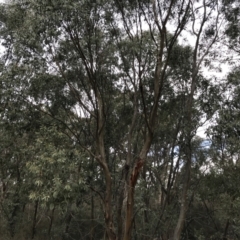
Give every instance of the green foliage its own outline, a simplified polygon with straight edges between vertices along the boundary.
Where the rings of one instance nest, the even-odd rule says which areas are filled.
[[[111,205],[116,234],[122,226],[120,220],[124,220],[123,209],[128,186],[127,178],[141,152],[148,136],[152,135],[146,163],[143,167],[134,192],[135,204],[134,208],[133,233],[134,239],[168,239],[172,237],[182,205],[181,199],[185,181],[185,167],[190,149],[191,176],[186,197],[188,204],[188,211],[182,233],[182,239],[220,239],[225,235],[236,240],[240,234],[238,213],[240,205],[239,176],[239,70],[233,71],[228,77],[226,85],[217,83],[205,74],[200,64],[195,72],[196,64],[201,63],[201,55],[208,47],[207,42],[214,38],[216,31],[211,18],[203,31],[204,41],[195,48],[180,43],[178,34],[160,29],[165,18],[170,17],[167,25],[175,26],[188,8],[183,21],[176,29],[185,29],[185,20],[192,26],[194,17],[186,1],[159,1],[156,12],[160,16],[158,28],[150,1],[107,1],[47,0],[13,1],[0,5],[0,37],[5,50],[0,61],[0,220],[0,233],[7,239],[106,239],[106,224],[109,218],[105,207]],[[233,47],[239,35],[238,26],[239,8],[234,6],[233,1],[224,1],[221,10],[225,13],[228,24],[226,31]],[[196,131],[207,120],[214,120],[208,131],[210,140],[203,139],[197,136]],[[106,198],[108,170],[111,182],[110,201]],[[156,121],[149,122],[156,106]],[[205,7],[214,11],[214,2]],[[160,60],[159,48],[161,44],[163,53]],[[210,60],[205,60],[205,67],[209,66]],[[99,149],[102,144],[104,149],[103,154]],[[158,64],[161,74],[157,76]],[[106,162],[100,161],[105,156]],[[145,24],[149,27],[146,31]]]

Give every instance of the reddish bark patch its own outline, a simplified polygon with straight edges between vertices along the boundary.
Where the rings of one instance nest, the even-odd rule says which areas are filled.
[[[143,160],[139,158],[136,163],[132,172],[130,181],[131,185],[131,187],[135,187],[138,177],[142,167],[144,164],[144,160]]]

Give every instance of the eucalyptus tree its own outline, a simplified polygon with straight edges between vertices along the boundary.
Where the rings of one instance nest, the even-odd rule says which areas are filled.
[[[214,119],[214,123],[208,128],[209,144],[207,157],[204,168],[205,170],[201,172],[202,183],[197,194],[204,207],[201,211],[206,212],[206,216],[211,227],[202,232],[206,237],[223,238],[221,239],[234,238],[239,238],[239,227],[238,229],[235,213],[239,211],[239,188],[237,184],[239,177],[238,170],[239,172],[239,73],[238,68],[228,74],[226,83],[222,86],[227,90],[225,95],[224,93],[219,101],[219,104]],[[202,219],[203,222],[207,220]]]
[[[5,75],[2,71],[2,77],[5,77],[4,81],[1,81],[1,87],[0,92],[1,96],[0,119],[0,128],[1,142],[0,146],[1,156],[0,154],[1,164],[0,182],[1,190],[1,197],[0,201],[1,205],[0,209],[1,213],[1,222],[2,228],[1,230],[5,236],[9,235],[13,237],[19,228],[19,220],[22,216],[22,208],[25,208],[26,193],[28,186],[24,181],[27,174],[25,158],[31,157],[31,153],[27,150],[30,145],[31,140],[24,130],[25,127],[30,119],[30,115],[32,115],[32,109],[28,109],[15,94],[16,90],[15,88],[19,86],[17,81],[14,83],[9,75]],[[4,65],[1,61],[1,68]],[[24,113],[25,117],[22,117]]]
[[[11,77],[15,91],[15,97],[49,117],[50,117],[59,130],[64,132],[82,151],[97,162],[105,182],[104,191],[98,192],[102,202],[106,229],[107,239],[131,239],[134,216],[134,202],[135,190],[142,168],[149,162],[152,144],[157,132],[165,124],[160,120],[165,111],[167,86],[177,84],[182,88],[175,90],[173,85],[170,89],[177,92],[181,107],[180,111],[181,129],[176,129],[173,143],[180,135],[184,174],[182,193],[180,197],[181,207],[173,238],[179,240],[183,228],[188,204],[188,192],[191,176],[192,154],[192,140],[196,132],[196,122],[198,118],[195,109],[196,90],[201,78],[199,72],[207,54],[214,57],[213,46],[217,40],[221,21],[218,1],[203,0],[202,2],[186,0],[173,1],[79,1],[75,0],[63,1],[11,1],[1,7],[1,37],[6,50],[4,57],[5,63],[2,79],[6,76]],[[190,32],[194,43],[192,49],[188,47],[181,49],[177,42]],[[174,163],[173,158],[168,183],[170,189],[174,181]],[[182,60],[184,64],[178,65],[173,62]],[[184,58],[179,57],[177,47]],[[186,68],[182,73],[178,68]],[[172,153],[175,144],[171,146]]]

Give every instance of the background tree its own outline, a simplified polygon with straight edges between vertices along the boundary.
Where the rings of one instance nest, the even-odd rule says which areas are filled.
[[[9,156],[3,154],[1,182],[6,182],[9,177],[12,182],[12,190],[16,184],[15,177],[19,170],[24,191],[18,192],[19,200],[15,201],[13,195],[5,198],[17,206],[28,205],[29,209],[22,214],[23,218],[30,213],[32,223],[26,236],[33,239],[39,237],[70,239],[130,239],[134,238],[147,239],[159,238],[166,239],[178,239],[185,238],[190,235],[200,236],[198,231],[203,230],[196,224],[189,224],[188,220],[192,218],[192,212],[187,214],[187,210],[198,208],[192,203],[200,194],[195,189],[201,179],[207,178],[202,172],[201,168],[212,155],[205,149],[199,150],[203,140],[196,137],[196,130],[207,120],[212,119],[219,106],[220,94],[223,88],[216,86],[210,77],[204,77],[202,71],[206,68],[210,68],[209,62],[215,58],[217,50],[213,45],[220,40],[220,29],[222,22],[222,4],[218,1],[208,1],[204,0],[200,3],[193,1],[97,1],[34,1],[27,2],[11,1],[7,4],[1,6],[1,36],[5,50],[2,60],[1,89],[1,109],[2,135],[7,137],[2,146],[5,152],[9,151],[8,145],[19,138],[20,143],[16,145],[17,156],[23,156],[14,176],[9,173],[16,158],[12,146]],[[191,45],[183,44],[184,35],[192,38]],[[9,225],[13,221],[6,217],[5,223]],[[8,209],[3,205],[2,210],[7,209],[12,214],[15,209]],[[11,137],[11,132],[19,137]],[[16,225],[21,220],[15,218]]]

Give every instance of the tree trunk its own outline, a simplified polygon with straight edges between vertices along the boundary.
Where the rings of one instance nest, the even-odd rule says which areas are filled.
[[[66,223],[65,228],[62,236],[62,240],[64,240],[66,237],[67,239],[67,237],[69,233],[69,229],[72,219],[73,213],[71,209],[71,205],[69,204],[68,203],[66,215],[64,219],[65,225]]]
[[[50,221],[48,231],[48,235],[50,239],[50,237],[51,231],[54,218],[55,205],[51,211]]]
[[[131,236],[133,220],[133,216],[134,198],[134,193],[135,187],[139,174],[144,163],[144,160],[140,158],[139,158],[135,164],[134,168],[133,169],[129,180],[129,184],[127,188],[127,196],[126,213],[125,226],[125,230],[123,240],[131,240]]]
[[[39,201],[37,201],[39,200],[35,201],[34,214],[33,219],[32,234],[31,239],[34,239],[34,237],[36,233],[36,229],[37,217],[38,207]]]
[[[229,219],[228,219],[226,224],[223,236],[223,240],[227,240],[227,237],[229,225],[230,222]]]
[[[96,91],[96,95],[98,104],[97,125],[96,141],[97,147],[97,153],[98,155],[96,159],[100,165],[103,171],[105,178],[106,186],[105,197],[103,202],[104,208],[104,214],[106,229],[107,235],[109,240],[115,240],[116,236],[114,228],[112,213],[112,181],[111,174],[106,158],[105,147],[104,138],[105,118],[105,114],[103,101],[101,95],[99,91]]]
[[[185,219],[188,206],[187,195],[189,187],[190,180],[191,166],[191,158],[189,159],[188,157],[187,162],[185,168],[185,173],[184,186],[181,198],[181,203],[180,212],[178,220],[177,225],[175,228],[174,233],[173,240],[179,240],[181,236],[181,234],[184,224]]]
[[[93,240],[94,240],[94,198],[95,197],[91,196],[91,228],[90,239]]]

